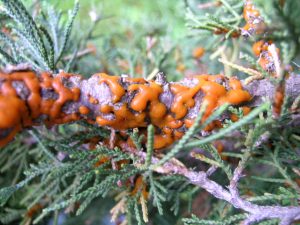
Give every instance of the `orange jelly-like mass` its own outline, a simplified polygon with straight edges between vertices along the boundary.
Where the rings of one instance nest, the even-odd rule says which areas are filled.
[[[15,134],[24,127],[35,125],[34,120],[38,119],[42,114],[49,118],[44,122],[48,125],[50,125],[70,122],[79,119],[79,116],[75,114],[66,114],[62,112],[62,108],[67,101],[78,101],[80,94],[80,89],[76,87],[72,88],[67,88],[63,83],[63,79],[67,79],[74,75],[63,73],[63,72],[54,77],[47,73],[43,73],[38,77],[33,71],[27,71],[25,72],[15,72],[10,74],[0,73],[0,129],[5,130],[9,133],[0,139],[0,147],[5,145],[14,138]],[[41,96],[41,88],[52,90],[58,95],[57,99],[46,99]],[[16,82],[21,82],[23,86],[18,88],[27,93],[26,99],[22,99],[18,94],[16,85],[13,84]]]
[[[203,120],[207,119],[216,108],[226,103],[234,105],[238,105],[244,102],[251,100],[251,95],[243,89],[241,82],[237,78],[226,78],[221,75],[199,75],[192,78],[197,79],[197,83],[194,87],[189,87],[179,83],[174,83],[170,84],[170,89],[173,96],[173,100],[170,109],[161,101],[160,96],[163,92],[163,86],[153,81],[141,82],[127,77],[124,82],[130,83],[126,91],[120,83],[120,77],[108,76],[104,74],[98,74],[100,77],[100,83],[106,83],[111,90],[112,98],[114,104],[106,105],[102,105],[100,108],[101,115],[97,116],[96,121],[100,126],[108,126],[118,130],[123,130],[138,127],[145,127],[151,122],[156,128],[156,134],[154,138],[154,148],[159,149],[167,147],[183,136],[183,131],[187,128],[191,126],[193,122],[193,118],[186,118],[187,114],[195,105],[195,95],[200,92],[204,94],[203,100],[207,103],[206,111]],[[130,103],[122,103],[121,99],[127,94],[133,96]],[[221,126],[217,121],[209,125],[205,130],[210,130]],[[228,90],[220,83],[224,82],[227,79],[229,88]],[[113,119],[104,116],[113,114]]]
[[[243,30],[248,33],[251,34],[255,33],[256,34],[262,34],[265,28],[265,24],[262,19],[260,13],[255,7],[252,2],[252,0],[246,0],[245,3],[243,12],[243,16],[246,22],[246,23],[242,29]]]
[[[82,78],[78,79],[77,83],[68,82],[71,78],[75,78],[80,76],[62,72],[55,76],[45,73],[39,75],[30,71],[25,72],[15,72],[10,74],[0,73],[0,146],[3,146],[13,139],[16,133],[22,129],[40,123],[39,118],[44,115],[43,123],[50,125],[70,122],[81,119],[85,119],[90,123],[96,123],[101,126],[106,126],[121,131],[132,128],[143,128],[152,123],[155,127],[154,148],[159,149],[167,147],[182,137],[186,129],[192,125],[197,113],[190,116],[189,112],[193,109],[199,110],[199,105],[195,101],[207,102],[207,107],[202,122],[218,107],[226,103],[237,105],[251,100],[250,94],[244,90],[239,80],[234,78],[229,79],[221,75],[201,75],[188,78],[192,81],[187,86],[184,82],[178,83],[168,83],[164,85],[154,81],[147,81],[141,78],[132,78],[112,76],[102,73],[95,75],[89,79],[95,79],[99,83],[93,84],[93,88],[82,88]],[[167,86],[168,88],[171,102],[166,103],[161,96],[165,93]],[[205,130],[210,130],[221,126],[220,121],[214,121]],[[48,91],[54,93],[55,97],[49,97],[41,94]],[[74,110],[69,112],[67,103],[77,103],[72,106]],[[17,81],[22,83],[22,87],[15,86]],[[92,85],[88,81],[84,85]],[[21,95],[22,91],[27,93]]]

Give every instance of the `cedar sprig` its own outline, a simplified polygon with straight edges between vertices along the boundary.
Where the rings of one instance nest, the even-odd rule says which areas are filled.
[[[64,64],[62,57],[70,52],[67,48],[71,34],[73,24],[79,8],[79,2],[76,3],[72,12],[69,16],[69,21],[61,28],[62,13],[54,11],[53,7],[48,7],[48,14],[42,14],[42,17],[33,18],[22,3],[18,0],[14,1],[2,0],[5,11],[6,14],[12,18],[17,25],[12,25],[12,32],[10,35],[13,37],[8,37],[1,35],[1,40],[8,44],[11,49],[12,53],[11,55],[8,51],[1,50],[2,59],[7,66],[9,64],[14,65],[27,62],[35,69],[38,70],[57,71],[61,65],[60,63]],[[13,42],[12,39],[16,39]]]

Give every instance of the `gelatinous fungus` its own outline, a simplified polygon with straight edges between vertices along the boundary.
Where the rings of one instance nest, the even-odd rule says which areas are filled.
[[[193,50],[193,54],[192,54],[195,59],[199,59],[204,55],[205,51],[206,50],[202,47],[198,47]]]
[[[246,23],[242,29],[242,35],[245,36],[250,36],[254,34],[262,34],[265,29],[265,24],[261,16],[259,11],[255,8],[252,2],[252,0],[246,0],[245,3],[243,12],[243,16],[246,22]]]
[[[255,56],[258,57],[258,63],[263,69],[271,74],[271,75],[276,76],[275,66],[273,56],[269,49],[270,45],[274,44],[272,43],[274,42],[270,40],[268,41],[261,40],[256,42],[255,42],[252,47],[252,50]],[[278,48],[274,48],[276,49],[276,52],[279,56],[280,51]]]
[[[249,93],[244,90],[239,80],[232,78],[228,79],[222,75],[201,75],[192,77],[181,83],[169,83],[163,84],[153,81],[147,81],[141,78],[127,78],[116,76],[110,76],[106,74],[96,74],[87,80],[82,80],[80,76],[62,72],[54,76],[47,73],[37,74],[31,71],[10,73],[0,73],[0,131],[6,130],[7,135],[1,135],[0,143],[1,147],[14,138],[15,134],[23,128],[40,123],[45,123],[49,125],[65,123],[85,118],[89,122],[119,130],[124,130],[132,128],[143,128],[151,123],[155,126],[154,147],[156,149],[167,147],[182,137],[186,129],[191,126],[194,120],[202,102],[207,102],[207,107],[201,122],[207,119],[214,110],[225,103],[236,105],[249,101],[251,97]],[[220,121],[215,121],[204,129],[211,130],[222,125]],[[12,84],[17,81],[24,82],[22,88]],[[168,101],[162,97],[168,89]],[[83,85],[91,85],[98,90],[92,90],[92,87],[84,88]],[[28,92],[26,96],[20,94],[26,88]],[[192,110],[197,111],[192,115],[188,113]],[[96,78],[96,83],[91,84]]]
[[[78,114],[67,114],[62,111],[62,107],[69,101],[78,101],[80,94],[80,89],[76,87],[68,88],[64,85],[64,80],[66,80],[72,76],[71,74],[61,73],[54,77],[47,73],[42,73],[39,77],[33,71],[27,71],[25,72],[15,72],[10,74],[0,73],[0,129],[4,130],[11,129],[11,131],[4,137],[0,139],[0,146],[4,146],[8,142],[12,140],[16,133],[22,129],[22,127],[28,127],[37,124],[39,117],[43,115],[46,118],[44,122],[45,124],[50,125],[70,122],[79,119]],[[22,99],[20,92],[24,91],[24,87],[15,87],[14,82],[23,82],[28,92],[28,96],[26,99]],[[48,96],[42,96],[42,88],[46,94],[49,90]],[[53,92],[57,93],[57,99],[54,94],[49,94]]]
[[[138,175],[135,181],[134,187],[130,194],[133,196],[139,194],[137,193],[141,192],[141,194],[145,200],[147,200],[149,196],[149,192],[147,191],[147,187],[145,181],[144,183],[143,178],[140,174],[139,177]]]

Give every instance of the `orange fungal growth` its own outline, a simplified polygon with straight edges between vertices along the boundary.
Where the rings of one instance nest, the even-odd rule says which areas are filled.
[[[175,84],[171,86],[171,90],[175,96],[173,104],[171,107],[171,113],[172,111],[175,115],[175,119],[180,119],[184,117],[187,113],[188,109],[194,106],[195,103],[193,98],[198,91],[200,90],[199,87],[190,88],[180,85]]]
[[[52,86],[55,91],[59,96],[59,97],[54,103],[51,109],[50,116],[51,118],[55,118],[58,117],[59,113],[61,113],[61,109],[64,104],[68,101],[77,101],[79,98],[80,94],[80,90],[79,88],[75,88],[69,89],[63,85],[62,80],[64,78],[68,78],[72,75],[68,74],[62,73],[60,74],[52,80]]]
[[[224,28],[216,28],[213,33],[217,35],[226,34],[231,30]],[[234,31],[229,35],[233,38],[238,38],[240,36],[240,32],[238,31]]]
[[[26,217],[30,218],[34,217],[37,213],[41,211],[43,208],[42,204],[38,203],[34,205],[26,212]]]
[[[243,115],[245,116],[249,114],[251,112],[251,108],[246,106],[244,106],[242,107],[243,111]]]
[[[84,106],[80,106],[79,109],[80,114],[85,115],[89,114],[90,111],[88,107]]]
[[[0,147],[5,145],[10,141],[13,139],[17,132],[21,131],[21,122],[26,120],[27,116],[28,113],[25,105],[24,102],[13,96],[0,96],[0,129],[11,129],[5,138],[0,139]],[[9,106],[10,110],[7,110]]]
[[[147,123],[145,121],[145,113],[143,112],[144,113],[135,114],[128,110],[127,104],[123,104],[120,108],[112,110],[115,117],[113,120],[107,119],[101,116],[97,116],[96,118],[96,122],[101,126],[108,126],[118,130],[123,130],[131,128],[140,127],[145,127]]]
[[[260,14],[260,13],[255,7],[252,2],[252,0],[246,0],[244,7],[243,14],[244,20],[245,18],[246,23],[242,29],[242,35],[246,36],[250,36],[254,34],[262,34],[265,29],[265,24]]]
[[[205,51],[205,49],[201,47],[198,47],[194,49],[193,52],[193,56],[195,59],[199,59],[204,55]]]
[[[154,82],[150,82],[149,86],[142,84],[133,84],[128,87],[128,91],[135,91],[139,90],[139,91],[132,100],[130,105],[133,110],[137,111],[141,111],[145,110],[146,107],[148,102],[150,102],[153,104],[157,104],[159,95],[163,92],[162,87]]]
[[[106,163],[111,161],[112,160],[108,157],[104,156],[100,156],[98,161],[94,164],[95,169],[96,168]]]
[[[139,193],[140,191],[141,193],[141,194],[145,200],[147,200],[149,196],[149,192],[147,190],[146,184],[143,180],[143,178],[140,174],[136,179],[133,190],[131,191],[131,195],[133,196]]]
[[[244,117],[245,116],[249,114],[251,110],[251,108],[246,106],[244,106],[242,107],[243,113]],[[238,121],[239,119],[239,117],[235,114],[231,114],[230,117],[230,119],[234,122]]]
[[[267,41],[262,40],[255,42],[252,47],[252,50],[255,56],[259,57],[258,62],[259,65],[265,70],[273,75],[275,75],[275,68],[273,56],[269,49],[269,48],[273,43],[271,40]],[[279,55],[280,51],[277,47],[276,50],[276,54]]]
[[[285,89],[283,85],[281,85],[277,87],[275,93],[273,105],[273,111],[275,115],[275,116],[279,116],[282,110],[282,106],[284,101],[285,91]]]
[[[204,100],[208,103],[207,111],[204,118],[205,119],[212,113],[215,108],[227,102],[234,104],[239,104],[245,101],[250,100],[251,96],[246,91],[242,90],[242,85],[236,80],[231,81],[232,90],[226,91],[226,88],[215,81],[219,79],[224,80],[225,78],[220,75],[215,76],[207,75],[197,76],[198,84],[193,87],[189,87],[179,84],[171,84],[170,89],[174,97],[170,110],[170,115],[165,105],[160,101],[159,97],[163,90],[161,85],[152,81],[145,83],[137,83],[127,77],[127,80],[130,84],[126,91],[133,95],[130,105],[124,102],[121,106],[103,105],[99,108],[102,115],[97,116],[96,121],[100,126],[108,126],[118,130],[123,130],[136,127],[144,127],[148,124],[145,121],[148,117],[152,124],[159,128],[161,134],[156,134],[154,138],[154,148],[158,149],[166,147],[170,145],[184,134],[175,129],[181,128],[185,123],[188,127],[192,124],[192,120],[188,126],[186,120],[184,124],[182,119],[186,116],[189,110],[195,106],[194,96],[201,91],[205,94]],[[219,127],[219,124],[213,123],[210,127],[210,131],[215,127]],[[116,82],[120,81],[116,78],[112,78]],[[117,85],[110,84],[111,87],[116,87]],[[113,119],[107,117],[113,114]]]
[[[88,149],[91,150],[95,150],[98,143],[100,142],[101,138],[96,136],[96,137],[91,138],[85,141],[85,143],[88,143]]]
[[[221,103],[220,105],[227,103],[231,104],[236,105],[240,104],[240,102],[246,102],[250,100],[251,98],[250,94],[246,91],[242,90],[229,90],[226,96],[220,99],[219,103]]]
[[[104,83],[108,84],[113,95],[113,101],[114,103],[119,101],[125,93],[125,91],[119,82],[120,78],[121,77],[115,76],[110,76],[106,74],[102,73],[98,74],[98,75],[100,78],[100,83],[104,82]]]
[[[222,152],[224,151],[224,144],[220,141],[215,141],[213,144],[217,150],[219,154],[223,160],[228,160],[228,157],[226,156],[222,156]]]
[[[100,111],[103,113],[109,113],[113,112],[113,107],[106,104],[104,106],[103,104],[100,108]]]
[[[229,80],[229,85],[232,90],[242,90],[242,85],[240,81],[238,79],[231,77]]]
[[[259,41],[254,43],[252,47],[252,50],[255,56],[259,57],[260,53],[261,55],[262,49],[264,42],[265,41],[261,40]]]
[[[234,78],[227,79],[222,75],[202,75],[190,77],[181,83],[166,83],[150,81],[140,78],[134,78],[111,76],[101,73],[93,76],[87,80],[82,80],[80,76],[61,72],[54,77],[50,74],[46,73],[37,74],[31,71],[10,73],[0,73],[0,146],[4,146],[23,128],[35,125],[42,122],[48,125],[59,124],[84,119],[90,123],[109,127],[119,131],[135,128],[146,128],[150,123],[155,126],[154,149],[161,149],[169,146],[182,137],[186,129],[191,126],[201,105],[206,101],[207,107],[201,122],[206,120],[216,108],[225,103],[236,105],[252,100],[250,94],[244,90],[240,81]],[[204,129],[209,131],[223,126],[220,121],[214,121]],[[129,147],[134,145],[129,141],[120,140],[116,144],[120,146],[125,145]],[[83,88],[83,84],[88,86]],[[92,89],[87,85],[92,85]]]
[[[269,41],[260,40],[260,41],[255,42],[252,47],[253,52],[255,56],[259,57],[263,52],[267,52],[268,51],[268,47],[272,44],[273,44],[273,41],[269,40]],[[278,53],[279,55],[279,49],[277,49]]]
[[[43,73],[38,77],[33,71],[28,71],[24,72],[14,72],[10,74],[0,73],[0,116],[0,129],[8,131],[0,140],[0,147],[3,146],[13,139],[16,133],[24,127],[28,127],[37,123],[36,121],[42,116],[46,117],[44,122],[49,125],[70,122],[78,119],[76,113],[68,114],[62,112],[62,108],[67,102],[78,101],[80,94],[80,89],[76,87],[67,88],[64,84],[72,75],[61,72],[55,77],[50,76],[48,73]],[[42,93],[46,93],[44,97]]]
[[[154,149],[159,149],[164,148],[171,145],[172,143],[173,145],[174,139],[171,134],[161,134],[159,135],[155,135],[154,138]]]
[[[186,66],[182,63],[179,63],[176,68],[177,71],[180,72],[184,72],[186,70]]]
[[[89,100],[90,103],[95,105],[99,103],[98,100],[91,96],[90,95]]]

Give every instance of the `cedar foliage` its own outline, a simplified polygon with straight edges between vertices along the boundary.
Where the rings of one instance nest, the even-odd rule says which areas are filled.
[[[146,160],[142,164],[138,157],[117,147],[112,149],[104,145],[98,145],[94,151],[85,151],[85,142],[94,137],[109,138],[112,131],[82,122],[54,127],[49,130],[44,127],[37,127],[18,135],[15,140],[0,151],[0,221],[4,224],[84,224],[87,220],[91,224],[109,224],[110,216],[108,209],[115,208],[113,215],[120,224],[126,220],[128,224],[238,224],[248,216],[245,212],[236,209],[231,205],[210,195],[204,190],[190,183],[185,177],[175,174],[159,174],[154,169],[175,157],[188,167],[197,170],[207,170],[211,165],[217,169],[210,178],[226,188],[232,178],[234,169],[239,161],[244,162],[246,176],[239,182],[239,190],[244,199],[262,205],[299,206],[300,193],[299,181],[300,177],[300,128],[293,126],[284,126],[291,121],[292,115],[289,109],[293,103],[286,98],[281,113],[277,118],[272,115],[272,104],[268,100],[245,117],[241,109],[228,108],[241,118],[238,122],[226,121],[223,128],[206,137],[199,137],[199,132],[206,124],[196,124],[189,129],[183,138],[160,155],[153,150],[153,126],[148,126],[147,143],[142,142],[146,138],[135,129],[126,131],[131,137],[138,151],[146,152]],[[262,39],[272,39],[280,49],[282,65],[293,66],[294,72],[298,72],[300,24],[298,17],[300,13],[300,1],[260,0],[254,1],[269,29],[265,34],[248,37],[231,38],[231,33],[238,32],[245,22],[241,16],[244,2],[240,0],[201,1],[184,1],[171,4],[179,4],[174,11],[185,16],[186,25],[185,34],[177,40],[170,37],[166,28],[167,21],[162,18],[162,24],[153,24],[148,20],[144,22],[149,26],[134,27],[106,35],[97,35],[94,31],[108,15],[94,17],[88,27],[80,28],[78,16],[79,4],[74,2],[74,9],[67,14],[45,1],[35,1],[26,8],[20,0],[1,0],[2,7],[6,10],[1,12],[0,53],[0,60],[2,68],[10,64],[28,63],[34,70],[55,72],[62,70],[84,74],[91,74],[101,71],[117,74],[125,73],[135,77],[142,76],[150,79],[159,71],[164,71],[168,76],[168,80],[178,80],[190,72],[187,68],[195,73],[223,73],[227,76],[235,75],[242,79],[250,76],[244,68],[255,68],[271,80],[270,74],[261,68],[251,50],[252,42]],[[233,143],[232,149],[228,149],[220,155],[213,142],[220,139]],[[192,50],[199,46],[204,47],[206,52],[202,59],[193,59]],[[135,192],[135,182],[141,176],[150,198],[145,200],[142,184]],[[218,118],[228,106],[215,110],[209,121]],[[190,158],[192,147],[202,148],[201,155]],[[216,28],[229,30],[225,34],[211,35]],[[279,224],[278,220],[270,219],[256,224]],[[162,158],[156,165],[150,160],[153,156]],[[110,160],[95,166],[102,157],[109,157]],[[202,10],[198,7],[208,2],[214,4]],[[239,131],[242,135],[235,137],[229,135],[234,131]],[[114,169],[114,163],[125,161],[118,169]],[[231,63],[219,63],[218,58],[225,59]],[[96,43],[96,51],[89,43]],[[201,111],[196,120],[201,121]],[[165,11],[169,3],[164,3]],[[85,30],[78,35],[80,29]]]

